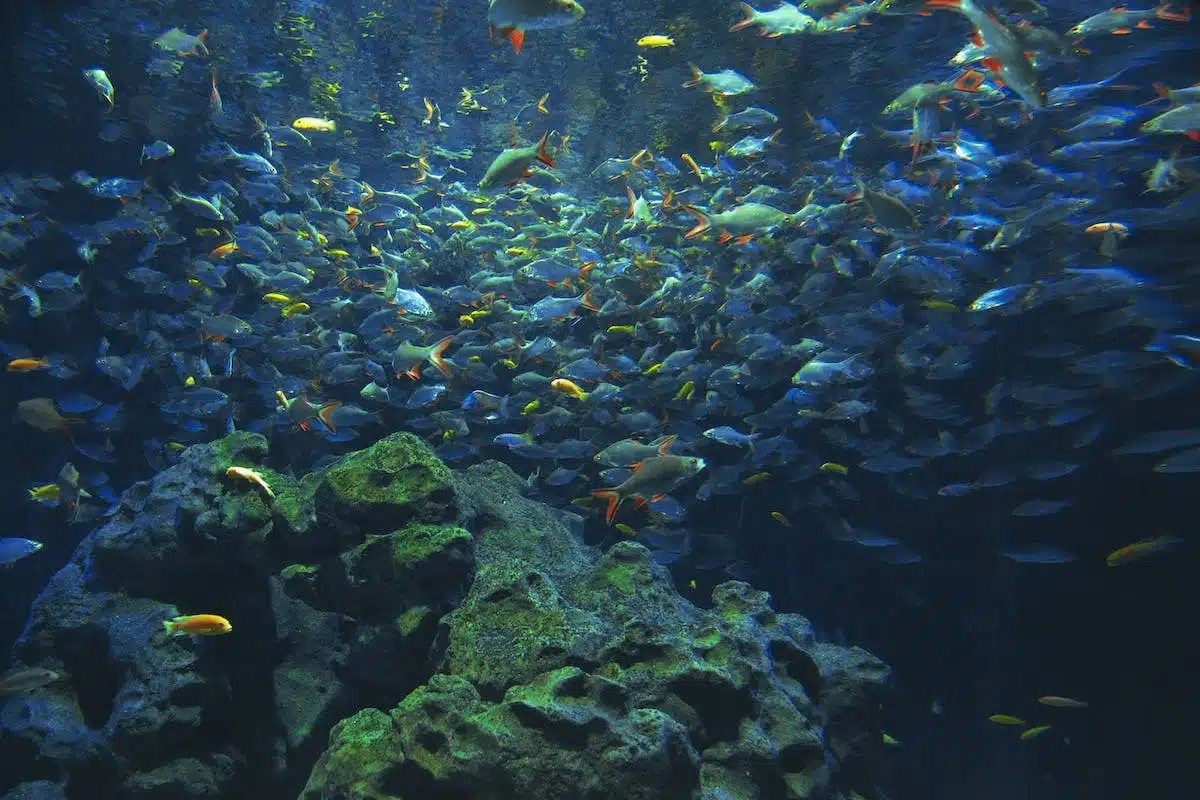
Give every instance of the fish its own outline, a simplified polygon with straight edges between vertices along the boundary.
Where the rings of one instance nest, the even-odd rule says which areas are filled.
[[[607,501],[606,522],[611,525],[619,508],[626,500],[633,498],[642,504],[667,493],[705,468],[707,462],[702,458],[667,455],[648,458],[635,465],[633,475],[618,486],[593,491],[591,496]]]
[[[1083,709],[1089,706],[1087,702],[1068,697],[1053,695],[1048,695],[1037,698],[1040,704],[1058,708]]]
[[[797,6],[785,1],[771,11],[760,11],[745,2],[741,3],[743,19],[732,26],[729,30],[735,32],[753,25],[759,26],[761,35],[773,38],[804,32],[816,25],[816,19],[802,11]]]
[[[208,56],[209,52],[205,42],[208,30],[202,30],[198,35],[191,35],[177,27],[172,27],[153,40],[153,46],[160,50],[183,56],[202,54]]]
[[[171,619],[162,621],[163,629],[169,637],[176,637],[189,635],[210,636],[224,635],[232,632],[233,627],[230,621],[224,617],[213,614],[197,614],[193,615],[178,616]]]
[[[979,62],[999,78],[1029,106],[1035,109],[1045,109],[1048,104],[1047,94],[1021,42],[1011,27],[993,11],[984,11],[971,0],[928,0],[927,8],[952,10],[963,14],[975,28],[976,44],[986,50],[986,56]]]
[[[1171,550],[1183,542],[1179,537],[1168,535],[1164,535],[1142,540],[1119,548],[1106,555],[1106,563],[1109,567],[1122,566],[1142,560],[1149,556],[1163,553]]]
[[[681,86],[685,88],[699,87],[704,91],[722,97],[727,97],[741,95],[755,90],[757,86],[749,79],[732,69],[727,69],[714,73],[706,73],[699,69],[695,64],[689,63],[692,77]]]
[[[676,43],[673,37],[665,35],[655,34],[641,36],[636,42],[636,46],[646,48],[657,48],[674,47]]]
[[[1024,726],[1028,724],[1021,718],[1006,714],[994,714],[988,717],[988,720],[996,724],[1008,726]]]
[[[111,109],[115,104],[115,89],[109,77],[103,68],[96,67],[83,69],[82,73],[85,79],[92,87],[108,104]]]
[[[33,667],[19,667],[10,670],[0,678],[0,696],[24,695],[62,680],[65,676],[60,672],[52,669]]]
[[[17,537],[0,538],[0,566],[10,565],[41,550],[45,546],[40,542]]]
[[[544,30],[565,27],[578,22],[585,14],[585,9],[575,0],[489,0],[488,23],[492,38],[498,35],[509,40],[515,54],[520,54],[526,30]]]
[[[546,132],[535,145],[528,147],[506,149],[495,158],[478,184],[480,189],[487,189],[498,185],[513,186],[532,174],[530,167],[535,160],[549,167],[554,168],[555,162],[546,149],[550,132]]]
[[[294,119],[291,124],[291,127],[298,131],[313,132],[335,133],[337,130],[337,121],[319,117],[311,117],[305,116]]]
[[[175,148],[167,142],[160,139],[153,142],[142,147],[139,163],[144,163],[147,159],[152,160],[161,160],[175,155]]]

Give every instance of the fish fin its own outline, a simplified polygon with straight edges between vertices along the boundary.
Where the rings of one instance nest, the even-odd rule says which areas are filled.
[[[956,79],[954,85],[957,90],[972,93],[978,92],[985,79],[983,75],[975,70],[968,70]]]
[[[596,303],[593,296],[594,288],[589,288],[588,291],[583,294],[580,300],[580,305],[589,310],[595,312],[599,312],[600,308]]]
[[[1139,29],[1148,30],[1153,29],[1153,25],[1149,21],[1143,20],[1137,23],[1135,27]]]
[[[980,60],[980,63],[987,69],[992,72],[999,72],[1003,66],[1000,60],[992,56],[988,56]]]
[[[524,40],[524,31],[517,28],[509,28],[505,35],[506,35],[512,45],[514,54],[519,54]]]
[[[714,134],[722,130],[727,124],[729,115],[726,113],[722,120],[714,124],[711,129]]]
[[[693,206],[688,205],[683,208],[697,219],[698,223],[684,234],[684,239],[692,239],[709,229],[710,223],[708,217],[696,210]]]
[[[614,488],[594,490],[591,496],[603,499],[607,501],[606,516],[605,514],[607,524],[611,526],[613,521],[622,501],[621,495]]]
[[[676,435],[670,435],[663,440],[658,446],[659,455],[665,456],[669,455],[668,450],[671,445],[676,441],[677,437]]]
[[[539,141],[537,147],[537,159],[547,166],[552,168],[556,166],[554,160],[548,153],[546,149],[548,140],[549,132],[545,132]]]
[[[648,503],[647,499],[639,495],[633,497],[634,507],[639,509]]]
[[[729,31],[733,32],[744,29],[754,23],[756,15],[755,11],[748,3],[742,2],[741,7],[744,18],[730,27]]]
[[[692,77],[681,85],[684,88],[691,88],[700,85],[703,75],[702,71],[695,65],[689,62],[689,67],[691,71]]]
[[[631,188],[627,185],[626,187],[629,207],[628,208],[625,215],[626,219],[632,218],[634,213],[635,197]]]
[[[1192,130],[1185,133],[1185,135],[1192,139],[1193,141],[1200,142],[1200,130]]]
[[[332,420],[332,413],[342,406],[342,401],[331,401],[322,405],[317,413],[318,419],[328,428],[331,433],[336,433],[336,427]]]
[[[442,354],[449,346],[453,342],[454,336],[447,336],[435,344],[432,349],[428,358],[430,362],[434,364],[443,375],[450,375],[450,370],[449,365],[442,359]]]
[[[1168,2],[1159,6],[1156,10],[1156,18],[1163,20],[1184,23],[1190,22],[1191,18],[1190,6],[1185,5],[1178,11],[1171,11],[1172,4]]]
[[[718,239],[719,243],[723,243],[727,242],[733,238],[727,231],[722,231]]]
[[[927,0],[925,8],[937,9],[960,10],[962,6],[962,0]]]
[[[645,458],[635,463],[629,465],[629,469],[634,473],[638,472],[645,464]]]
[[[1132,32],[1130,28],[1126,27],[1122,27],[1111,31],[1112,35],[1127,35]]]

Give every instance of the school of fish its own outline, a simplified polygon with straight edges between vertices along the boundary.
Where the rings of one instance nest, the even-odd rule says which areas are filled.
[[[1155,28],[1191,24],[1186,5],[1102,11],[1083,20],[1051,20],[1038,3],[1016,0],[988,10],[972,0],[809,0],[768,10],[731,7],[727,36],[797,37],[809,46],[863,29],[877,16],[904,16],[917,27],[938,11],[960,17],[963,44],[939,74],[921,75],[857,131],[808,113],[806,126],[790,129],[775,110],[754,105],[754,70],[690,49],[686,36],[631,31],[638,48],[682,53],[692,66],[678,89],[713,107],[714,158],[638,149],[568,174],[557,166],[570,142],[547,123],[549,93],[523,107],[511,146],[496,153],[445,147],[451,124],[427,93],[407,150],[364,161],[341,132],[354,121],[314,113],[289,119],[222,100],[219,44],[179,26],[142,36],[149,75],[201,75],[193,109],[207,120],[195,170],[182,173],[176,143],[146,135],[102,64],[78,76],[109,120],[96,134],[129,154],[120,175],[0,175],[0,247],[7,378],[25,397],[13,412],[57,453],[54,473],[30,477],[29,499],[85,523],[111,512],[121,490],[109,473],[151,475],[189,445],[247,429],[281,442],[300,475],[398,429],[419,433],[452,466],[498,456],[528,476],[529,491],[647,545],[660,563],[738,575],[737,533],[706,526],[703,509],[718,496],[741,499],[740,523],[843,542],[851,555],[899,566],[917,563],[938,547],[937,531],[882,527],[867,506],[913,500],[954,509],[958,497],[990,494],[1009,511],[998,556],[1022,563],[1127,565],[1183,544],[1173,531],[1137,540],[1108,554],[1023,536],[1021,519],[1061,513],[1076,501],[1071,482],[1096,459],[1123,459],[1148,475],[1200,472],[1200,429],[1155,430],[1114,441],[1108,409],[1195,388],[1200,346],[1180,286],[1196,276],[1194,254],[1163,252],[1157,238],[1186,232],[1200,211],[1200,90],[1199,75],[1152,74]],[[481,23],[513,48],[554,47],[555,29],[604,16],[571,0],[492,0]],[[1125,48],[1151,66],[1099,75],[1087,48]],[[169,635],[229,633],[230,622],[206,613],[163,622]],[[0,564],[35,555],[38,541],[0,539]],[[230,470],[231,486],[275,497],[257,472]],[[464,88],[456,113],[487,113],[488,93]],[[54,348],[11,331],[62,331]],[[94,219],[58,214],[87,195]],[[1079,708],[1083,701],[1043,697],[1043,705]],[[263,88],[279,82],[269,73],[252,74]]]

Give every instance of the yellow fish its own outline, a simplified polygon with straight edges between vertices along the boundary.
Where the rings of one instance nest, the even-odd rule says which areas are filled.
[[[819,467],[822,472],[844,475],[848,473],[848,468],[843,465],[833,462],[825,462]]]
[[[994,714],[988,717],[989,721],[999,725],[1016,726],[1025,726],[1028,724],[1022,719],[1011,715],[1003,714]]]
[[[954,312],[958,311],[958,307],[954,304],[947,301],[935,299],[927,299],[921,303],[923,308],[930,310],[945,311]]]
[[[449,225],[450,228],[458,230],[469,229],[473,227],[475,224],[468,220],[457,220]]]
[[[61,494],[61,488],[56,484],[52,483],[39,486],[28,490],[30,499],[35,501],[45,503],[58,501]]]
[[[745,485],[754,485],[769,480],[771,476],[769,472],[760,472],[747,477],[741,482]]]
[[[638,39],[636,43],[638,47],[655,48],[672,47],[676,44],[674,39],[665,35],[647,35]]]
[[[614,527],[620,532],[626,536],[631,537],[636,536],[637,530],[624,523],[617,523]]]
[[[310,117],[302,117],[295,119],[292,123],[292,127],[297,130],[302,131],[336,132],[337,127],[335,121],[322,118]]]
[[[528,415],[533,413],[539,409],[540,405],[540,399],[534,399],[523,408],[521,414],[524,415]]]
[[[673,399],[678,400],[690,400],[694,394],[695,390],[695,382],[690,380],[683,384]]]
[[[605,333],[614,334],[632,335],[636,329],[631,325],[615,325],[607,328]]]
[[[1050,730],[1052,726],[1048,725],[1042,725],[1030,728],[1022,732],[1019,737],[1021,741],[1032,739]]]
[[[642,373],[647,376],[651,376],[657,374],[662,368],[662,363],[661,362],[651,366]]]
[[[293,302],[292,298],[285,294],[275,292],[271,292],[264,295],[262,299],[265,301],[281,305],[288,305]]]
[[[293,303],[285,307],[281,311],[281,315],[286,318],[290,318],[295,314],[299,313],[301,314],[306,313],[311,310],[310,304],[301,301],[299,302]]]
[[[896,746],[900,746],[901,742],[890,735],[884,731],[883,736],[883,742],[885,745]]]
[[[792,528],[792,523],[782,512],[774,511],[769,515],[778,523],[788,528]]]

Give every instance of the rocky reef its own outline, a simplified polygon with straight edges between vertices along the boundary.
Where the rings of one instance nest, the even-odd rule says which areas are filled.
[[[251,433],[188,449],[178,464],[128,491],[107,523],[87,537],[38,598],[13,655],[17,665],[60,671],[63,680],[5,701],[0,711],[0,787],[4,800],[149,800],[229,798],[428,800],[439,798],[834,798],[873,794],[882,741],[878,708],[888,669],[866,651],[819,642],[804,617],[772,612],[767,595],[737,581],[716,586],[709,610],[679,596],[668,574],[638,543],[619,543],[603,553],[583,543],[583,519],[522,497],[523,482],[506,465],[488,461],[456,474],[411,434],[395,434],[298,480],[272,471],[266,440]],[[168,637],[162,621],[195,612],[220,614],[233,622],[233,632],[219,637]],[[276,496],[226,472],[232,466],[254,468]]]

